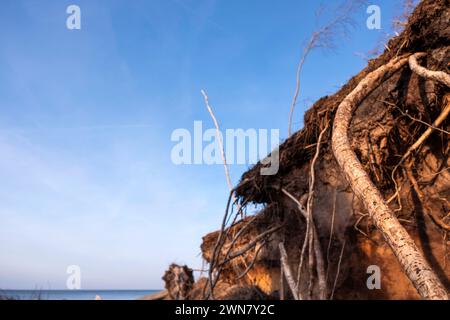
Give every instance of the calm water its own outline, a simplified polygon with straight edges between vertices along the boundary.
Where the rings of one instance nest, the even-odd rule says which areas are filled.
[[[101,296],[103,300],[133,300],[148,294],[152,294],[160,290],[0,290],[0,295],[22,300],[34,300],[38,299],[47,300],[94,300],[97,295]]]

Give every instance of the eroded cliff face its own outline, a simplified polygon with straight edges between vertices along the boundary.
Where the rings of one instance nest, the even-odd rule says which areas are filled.
[[[213,293],[215,299],[240,298],[293,298],[285,279],[281,279],[279,242],[284,243],[290,268],[297,279],[306,227],[299,205],[289,195],[299,200],[301,206],[305,207],[309,189],[311,160],[315,153],[319,134],[328,123],[329,128],[324,135],[315,169],[316,175],[313,204],[313,218],[325,262],[327,291],[327,298],[342,299],[418,299],[419,295],[403,272],[396,258],[373,224],[360,200],[354,195],[334,157],[331,147],[332,121],[338,105],[367,74],[396,57],[425,51],[426,56],[420,61],[421,65],[431,70],[450,72],[450,2],[446,0],[424,0],[416,8],[403,32],[387,44],[388,49],[345,85],[334,95],[320,99],[305,115],[305,127],[283,143],[280,148],[280,172],[274,176],[260,176],[261,163],[244,174],[236,190],[241,206],[251,203],[263,204],[265,208],[255,216],[245,218],[224,229],[204,236],[201,248],[204,260],[219,266],[220,276]],[[395,170],[402,156],[450,102],[450,88],[439,83],[419,77],[407,65],[383,82],[357,107],[350,128],[353,149],[374,183],[379,189],[400,221],[419,247],[446,289],[450,290],[450,267],[446,260],[449,254],[450,194],[449,120],[445,121],[400,168]],[[316,292],[320,289],[309,280],[317,276],[306,258],[302,266],[299,290]],[[370,290],[367,285],[368,266],[378,266],[381,273],[381,290]],[[208,278],[202,278],[194,284],[189,299],[202,299],[208,297]]]

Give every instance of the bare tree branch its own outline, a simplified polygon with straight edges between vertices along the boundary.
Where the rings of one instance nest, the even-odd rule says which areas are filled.
[[[349,35],[350,30],[355,24],[352,15],[367,1],[363,0],[347,0],[335,9],[333,13],[334,18],[325,24],[313,31],[307,43],[304,47],[297,67],[296,78],[296,84],[295,91],[291,105],[289,114],[288,127],[288,136],[292,136],[292,127],[293,115],[300,91],[301,83],[301,74],[307,58],[312,51],[317,48],[328,49],[332,49],[336,47],[336,39]],[[317,14],[319,16],[326,10],[322,5]]]
[[[226,157],[223,144],[222,136],[218,122],[210,105],[208,96],[205,90],[201,90],[201,94],[203,95],[204,101],[208,111],[210,114],[215,126],[216,130],[216,137],[218,141],[225,172],[227,183],[230,190],[234,189],[230,176],[229,169],[227,164]],[[235,197],[233,193],[233,202],[235,202]]]

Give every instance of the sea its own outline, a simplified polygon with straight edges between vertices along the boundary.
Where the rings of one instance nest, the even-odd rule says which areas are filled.
[[[100,296],[104,300],[135,300],[143,296],[161,291],[159,290],[0,290],[0,295],[4,297],[20,300],[95,300],[96,296]]]

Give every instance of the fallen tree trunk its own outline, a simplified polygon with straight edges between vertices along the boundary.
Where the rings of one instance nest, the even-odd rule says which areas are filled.
[[[353,113],[359,104],[384,80],[408,63],[408,57],[394,59],[367,75],[358,85],[340,104],[335,115],[332,138],[332,145],[333,153],[339,165],[356,196],[362,201],[374,223],[380,231],[393,251],[405,273],[419,293],[425,299],[448,299],[447,293],[443,286],[408,233],[397,219],[389,207],[378,189],[370,179],[351,147],[348,132]],[[420,57],[424,54],[416,54],[415,57]]]

